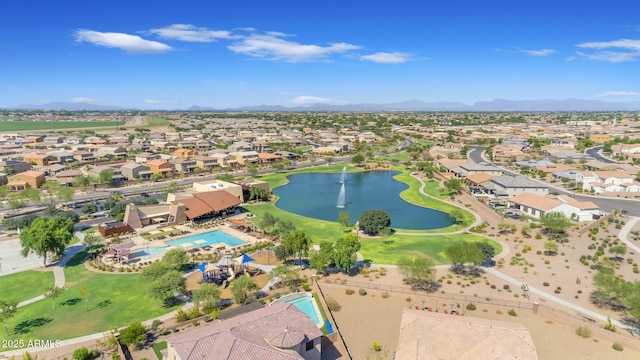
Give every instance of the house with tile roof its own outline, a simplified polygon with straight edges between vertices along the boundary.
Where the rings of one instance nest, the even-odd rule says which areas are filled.
[[[528,329],[521,325],[516,323],[476,318],[468,316],[454,316],[447,314],[417,310],[405,309],[402,314],[398,344],[394,359],[400,360],[454,359],[459,360],[488,360],[505,359],[538,360],[536,348]]]
[[[522,193],[509,199],[508,201],[511,207],[533,217],[539,218],[547,212],[559,212],[564,214],[567,218],[579,221],[590,221],[601,214],[599,206],[590,201],[586,201],[582,202],[566,195],[548,195],[544,196],[528,193]]]
[[[170,360],[192,360],[243,359],[251,360],[258,359],[281,360],[320,360],[322,351],[321,345],[322,333],[309,317],[292,304],[284,303],[278,303],[222,321],[210,324],[191,331],[168,337],[165,359]]]

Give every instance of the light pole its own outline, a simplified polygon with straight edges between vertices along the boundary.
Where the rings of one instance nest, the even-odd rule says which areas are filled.
[[[454,303],[450,303],[451,309],[451,314],[453,311]]]
[[[426,300],[422,299],[424,300],[421,300],[422,304],[422,310],[426,309],[425,308],[425,304]]]

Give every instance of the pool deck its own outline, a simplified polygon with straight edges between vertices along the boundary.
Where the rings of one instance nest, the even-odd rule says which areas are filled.
[[[134,236],[130,239],[137,245],[131,251],[142,250],[149,248],[163,248],[167,246],[167,241],[172,240],[178,240],[184,237],[207,233],[214,231],[221,231],[238,239],[244,241],[244,244],[232,247],[224,243],[209,244],[210,250],[206,250],[200,249],[200,252],[204,254],[233,250],[240,248],[247,245],[251,245],[264,240],[255,237],[250,234],[238,230],[233,227],[231,223],[225,220],[232,219],[244,219],[244,214],[228,218],[223,221],[211,226],[199,228],[194,228],[187,225],[175,225],[166,228],[169,229],[175,229],[189,232],[182,235],[176,236],[159,240],[147,240],[140,236]],[[162,254],[152,256],[146,256],[145,260],[153,260],[161,258]],[[195,246],[192,248],[197,248],[200,246]],[[159,231],[155,230],[151,233]]]

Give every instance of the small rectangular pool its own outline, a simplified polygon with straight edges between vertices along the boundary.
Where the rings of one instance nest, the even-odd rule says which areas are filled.
[[[323,320],[314,298],[306,293],[295,293],[283,297],[273,302],[285,302],[291,304],[295,306],[304,313],[320,328],[324,325],[324,320]]]

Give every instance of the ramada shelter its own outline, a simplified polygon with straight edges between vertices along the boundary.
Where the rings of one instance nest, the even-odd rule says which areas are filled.
[[[237,208],[242,202],[240,199],[226,191],[210,191],[206,192],[186,194],[179,198],[167,204],[143,206],[139,206],[132,204],[127,205],[123,222],[135,229],[139,229],[145,226],[164,223],[171,224],[179,224],[189,221],[194,221],[221,216],[235,212]]]

